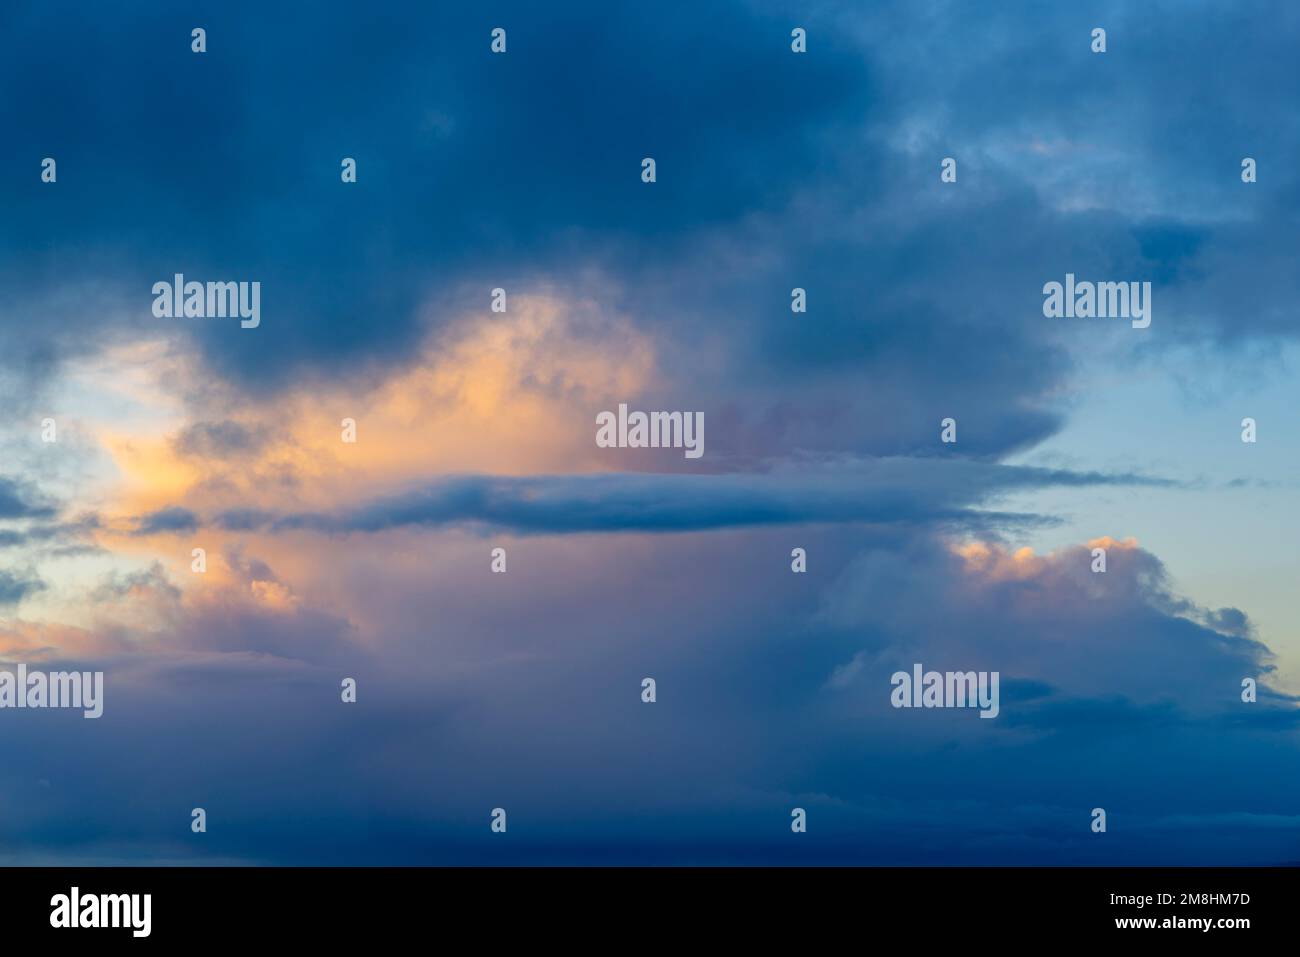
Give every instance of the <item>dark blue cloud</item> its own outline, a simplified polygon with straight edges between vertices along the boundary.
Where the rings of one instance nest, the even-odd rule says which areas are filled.
[[[276,513],[241,507],[216,514],[210,521],[225,530],[309,530],[330,533],[377,532],[396,528],[474,525],[528,534],[641,531],[661,532],[818,523],[954,523],[977,529],[999,523],[1031,523],[1040,519],[971,509],[995,495],[1038,488],[1113,485],[1177,487],[1171,480],[1144,476],[994,465],[966,460],[886,459],[828,468],[789,469],[762,475],[694,475],[606,473],[568,476],[464,476],[438,479],[426,485],[330,513]],[[199,517],[185,508],[173,508],[139,519],[142,531],[190,530],[198,525]]]
[[[189,532],[199,527],[198,515],[183,507],[171,506],[146,514],[138,519],[134,534],[139,535],[148,535],[173,532]]]
[[[868,92],[863,59],[850,46],[827,39],[818,58],[790,58],[787,25],[731,6],[693,11],[689,20],[646,8],[585,4],[564,15],[526,3],[500,6],[489,16],[469,8],[410,8],[396,31],[390,10],[316,11],[218,6],[182,12],[162,3],[110,18],[113,29],[97,29],[93,10],[83,30],[68,32],[44,9],[14,14],[10,33],[26,37],[2,69],[11,82],[38,68],[50,74],[39,99],[10,94],[3,107],[13,149],[2,169],[14,228],[0,246],[32,304],[69,279],[105,279],[114,295],[96,311],[114,310],[115,336],[152,335],[165,323],[150,316],[149,285],[181,271],[193,278],[259,279],[266,323],[254,337],[214,323],[169,321],[199,337],[216,369],[246,385],[280,384],[305,367],[341,373],[373,360],[401,361],[421,328],[417,305],[428,297],[440,316],[462,307],[458,287],[475,278],[487,288],[573,265],[574,257],[622,244],[635,257],[698,227],[783,202],[818,156],[816,132],[861,110]],[[509,55],[490,56],[488,30],[500,22],[512,33]],[[57,186],[40,184],[35,163],[48,154],[61,161]],[[648,154],[661,163],[660,181],[652,191],[640,182],[640,160]],[[356,157],[361,174],[355,187],[338,182],[341,157]],[[209,53],[191,54],[189,30],[201,21],[209,33]],[[72,320],[93,329],[106,318],[102,314]]]
[[[1056,387],[1074,370],[1060,330],[1041,317],[1041,283],[1066,272],[1149,278],[1156,284],[1158,327],[1179,316],[1179,337],[1292,336],[1294,230],[1296,126],[1277,105],[1295,14],[1253,5],[1186,16],[1177,5],[1159,5],[1141,15],[1107,3],[1088,16],[1031,3],[978,12],[957,4],[922,20],[909,3],[772,10],[736,3],[691,10],[585,3],[558,11],[529,4],[404,10],[397,30],[390,10],[141,6],[127,12],[80,11],[86,28],[71,32],[43,6],[11,8],[8,35],[24,37],[1,67],[7,149],[0,176],[10,226],[0,237],[13,306],[0,332],[35,378],[99,339],[171,335],[197,340],[212,371],[255,397],[318,375],[364,384],[419,353],[415,346],[455,314],[484,308],[490,287],[584,289],[584,276],[603,276],[606,301],[661,337],[675,392],[734,420],[717,447],[738,463],[801,449],[918,454],[945,415],[966,423],[964,454],[995,456],[1033,444],[1061,427]],[[180,270],[193,278],[260,279],[265,323],[252,332],[218,320],[155,320],[148,287]],[[1061,208],[1050,188],[1062,180],[1089,186],[1094,206]],[[1098,17],[1109,25],[1112,49],[1103,58],[1087,53],[1087,32]],[[936,172],[941,155],[960,157],[961,185],[944,193]],[[1236,175],[1241,154],[1258,155],[1265,175],[1249,188]],[[35,164],[46,154],[61,160],[59,184],[41,185]],[[337,177],[340,157],[358,158],[360,182],[345,187]],[[789,53],[792,23],[810,29],[810,53]],[[642,156],[659,160],[659,182],[647,188],[638,177]],[[509,54],[490,55],[488,30],[509,29]],[[808,288],[810,313],[789,313],[789,289]],[[210,52],[191,54],[188,30],[202,21]],[[41,96],[18,93],[39,74]],[[1223,57],[1224,45],[1260,54]],[[1243,314],[1237,291],[1253,290]]]
[[[56,514],[54,507],[50,504],[27,482],[11,477],[0,476],[0,520],[51,518]]]
[[[32,522],[20,529],[0,529],[0,547],[6,548],[33,545],[58,549],[82,547],[100,526],[99,517],[92,512],[73,516],[69,521],[49,522]]]
[[[46,588],[46,584],[40,577],[29,571],[0,569],[0,606],[14,606],[30,595]]]

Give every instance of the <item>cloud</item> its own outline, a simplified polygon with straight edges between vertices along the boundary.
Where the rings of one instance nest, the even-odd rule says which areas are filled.
[[[53,506],[43,501],[29,483],[10,477],[0,476],[0,520],[9,520],[53,517],[56,513]]]
[[[839,631],[870,624],[888,634],[865,650],[871,655],[853,668],[868,682],[887,682],[888,674],[915,661],[944,670],[947,660],[955,670],[997,670],[1010,679],[1028,679],[1051,694],[1028,702],[1043,727],[1064,728],[1067,717],[1116,713],[1135,707],[1145,714],[1162,714],[1167,705],[1183,715],[1225,714],[1239,709],[1242,677],[1266,677],[1272,670],[1271,655],[1239,609],[1205,609],[1173,591],[1163,564],[1134,541],[1107,541],[1107,571],[1092,572],[1091,542],[1046,555],[977,542],[942,552],[918,546],[903,561],[871,553],[845,570],[820,613],[823,623]],[[1019,709],[1004,707],[1014,724]]]
[[[959,4],[826,4],[798,11],[812,52],[789,53],[789,16],[748,2],[678,10],[588,2],[566,10],[507,4],[511,53],[492,58],[477,11],[412,10],[395,33],[387,11],[323,7],[306,33],[295,12],[210,10],[210,53],[196,58],[169,4],[87,14],[83,30],[19,9],[6,35],[25,39],[0,60],[8,226],[0,235],[0,344],[14,360],[0,382],[25,468],[0,486],[0,547],[30,550],[0,577],[0,654],[108,672],[106,714],[87,750],[84,723],[17,714],[0,786],[30,854],[44,858],[413,863],[483,861],[484,811],[504,800],[524,826],[500,860],[907,863],[1263,863],[1300,857],[1281,829],[1300,801],[1294,697],[1274,679],[1272,650],[1243,609],[1205,606],[1180,592],[1160,559],[1132,539],[1098,539],[1042,555],[1009,544],[1018,532],[1059,519],[1006,510],[1016,492],[1145,487],[1178,496],[1191,482],[1117,470],[1040,469],[1004,463],[1062,428],[1097,370],[1169,349],[1273,347],[1294,337],[1297,123],[1274,91],[1288,89],[1294,11],[1103,5],[1113,48],[1099,63],[1073,10],[1023,3],[978,11]],[[1151,333],[1043,320],[1041,286],[1065,273],[1154,281]],[[594,447],[594,414],[619,403],[704,411],[710,444],[702,462]],[[1001,716],[891,709],[888,675],[919,660],[927,667],[1000,671]],[[150,285],[174,275],[263,282],[263,325],[153,318]],[[60,438],[92,436],[95,456],[30,446],[36,404],[59,406]],[[224,823],[201,846],[174,837],[195,802],[220,806]],[[199,576],[167,538],[203,530],[210,568]],[[779,840],[796,801],[815,815],[805,844]],[[43,589],[49,602],[50,621],[17,619],[11,609]],[[489,572],[484,532],[510,549],[509,574]],[[1104,844],[1086,830],[1093,806],[1114,812]],[[30,163],[55,154],[60,182],[41,185]],[[959,189],[938,183],[938,160],[959,158]],[[1259,157],[1261,182],[1241,184],[1237,163]],[[958,446],[938,443],[940,420],[958,419]],[[203,117],[179,138],[158,117]],[[358,158],[358,183],[339,183],[341,157]],[[1240,701],[1242,677],[1261,680],[1258,703]],[[660,681],[654,707],[638,699],[643,676]],[[359,704],[340,702],[342,678],[358,679]],[[506,315],[486,308],[496,286],[510,293]],[[659,161],[653,187],[638,180],[644,155]],[[18,92],[33,74],[47,78],[39,100]],[[808,573],[790,572],[794,546],[808,549]],[[1106,574],[1089,568],[1096,543],[1109,550]],[[339,441],[343,417],[358,421],[358,443]],[[807,289],[809,312],[790,312],[793,287]],[[1237,42],[1260,55],[1221,56]]]
[[[17,604],[30,595],[46,588],[46,583],[33,573],[29,571],[0,570],[0,606],[9,606]]]
[[[24,546],[40,546],[55,550],[64,550],[93,547],[86,543],[92,534],[101,527],[99,517],[92,513],[85,513],[65,522],[40,522],[30,523],[22,529],[0,529],[0,548],[12,548]]]
[[[71,64],[106,63],[100,86],[53,87],[39,106],[11,97],[11,141],[60,146],[65,173],[53,192],[32,178],[10,205],[16,239],[4,251],[16,304],[1,330],[42,371],[106,342],[158,338],[200,352],[206,370],[254,399],[333,379],[373,385],[410,366],[413,343],[486,306],[488,289],[575,291],[597,276],[611,301],[681,363],[669,385],[737,418],[719,449],[740,460],[790,447],[910,455],[944,414],[969,419],[968,451],[990,456],[1025,447],[1060,428],[1057,389],[1074,371],[1074,344],[1040,316],[1042,282],[1065,272],[1154,279],[1158,317],[1179,315],[1183,332],[1216,339],[1291,337],[1288,307],[1297,291],[1283,252],[1298,191],[1293,171],[1267,157],[1293,154],[1298,132],[1257,91],[1284,88],[1284,55],[1225,60],[1216,52],[1225,35],[1284,52],[1293,18],[1211,10],[1189,19],[1173,4],[1137,19],[1119,6],[1108,8],[1116,46],[1101,69],[1069,12],[1022,4],[988,15],[956,6],[921,24],[909,3],[802,10],[814,52],[791,55],[788,18],[741,2],[680,14],[588,2],[560,20],[522,3],[501,10],[518,39],[506,56],[482,56],[481,23],[471,13],[412,11],[399,44],[380,15],[322,16],[307,43],[289,14],[212,11],[211,34],[226,41],[203,58],[178,41],[165,4],[135,10],[127,44],[110,44],[93,28],[69,38],[38,16],[20,21],[28,41],[3,67],[14,78],[28,74],[52,47]],[[148,314],[150,283],[177,273],[263,281],[265,322],[252,333],[213,322],[161,322]],[[222,141],[173,144],[154,120],[186,107],[212,117]],[[1247,148],[1266,162],[1268,188],[1243,188],[1235,166]],[[937,159],[961,151],[961,191],[939,192]],[[1231,107],[1210,113],[1170,93],[1174,78]],[[639,182],[639,159],[653,152],[663,173],[653,188]],[[75,230],[80,248],[72,276],[57,243]],[[359,183],[338,182],[338,160],[358,153]],[[809,289],[810,313],[791,316],[789,290]],[[455,38],[431,64],[424,43],[432,36]],[[1063,180],[1085,192],[1064,209],[1056,202]],[[347,96],[302,96],[302,89],[330,90],[349,75]],[[290,101],[303,135],[279,136]],[[268,143],[253,161],[222,143]],[[1031,143],[1080,144],[1043,160]],[[106,194],[89,170],[111,171],[116,188]],[[655,69],[664,62],[692,62],[689,75]],[[1211,149],[1214,161],[1197,167],[1183,160]],[[162,170],[150,159],[165,149],[177,159]],[[1239,309],[1238,289],[1253,289],[1251,309]],[[942,81],[931,75],[935,51],[942,51]],[[293,82],[278,65],[293,50]],[[1212,76],[1184,65],[1217,63]]]
[[[92,599],[98,602],[109,602],[141,597],[149,593],[153,593],[165,599],[176,600],[182,596],[181,590],[169,581],[165,570],[160,562],[156,562],[146,569],[131,573],[110,572],[92,594]]]
[[[165,533],[189,532],[199,528],[199,519],[192,511],[181,507],[172,506],[141,516],[133,534],[141,536]]]
[[[102,63],[101,84],[51,88],[42,110],[11,96],[5,104],[14,142],[59,152],[59,194],[25,191],[12,198],[16,240],[2,247],[25,316],[57,314],[70,323],[23,324],[76,332],[42,340],[52,358],[96,340],[154,335],[196,340],[214,370],[251,391],[275,390],[309,373],[364,375],[368,364],[402,365],[424,318],[418,308],[431,291],[495,273],[509,288],[605,248],[635,256],[648,235],[668,239],[698,223],[733,220],[788,193],[818,156],[819,133],[865,97],[864,64],[856,51],[827,39],[819,61],[790,62],[784,24],[736,7],[692,14],[692,29],[663,13],[591,3],[561,21],[525,3],[499,11],[519,39],[507,57],[486,57],[471,37],[485,36],[479,16],[467,10],[412,10],[398,39],[389,19],[370,13],[324,17],[305,43],[296,17],[268,10],[253,18],[232,8],[210,11],[207,29],[223,48],[195,58],[164,3],[136,10],[126,45],[106,44],[95,29],[61,38],[40,17],[21,17],[24,46],[7,58],[2,75],[17,78],[41,60],[36,51],[59,48],[69,64]],[[196,278],[252,277],[263,282],[265,320],[255,334],[194,323],[162,325],[148,313],[151,283],[180,271]],[[223,131],[219,141],[178,144],[161,134],[155,119],[184,107],[202,112]],[[640,159],[652,147],[666,170],[655,199],[639,187]],[[70,277],[66,259],[41,250],[74,232],[86,256]],[[667,81],[645,65],[649,51],[697,68]],[[98,279],[98,301],[118,317],[112,325],[76,313]],[[350,193],[338,182],[341,156],[356,155],[361,176]],[[343,74],[353,79],[346,97],[302,96],[302,90],[324,90]],[[255,162],[227,145],[241,140],[271,144]],[[299,137],[280,137],[288,105],[303,122]],[[430,61],[426,43],[433,35],[461,38]],[[105,193],[89,169],[112,170],[115,188]],[[146,160],[165,147],[176,160],[164,169]],[[132,225],[141,206],[151,209],[149,228]],[[293,49],[294,81],[280,68]],[[71,287],[79,294],[61,299],[53,291]],[[455,314],[464,306],[437,296]],[[196,214],[211,228],[191,229]]]
[[[259,426],[250,427],[234,420],[226,420],[215,422],[195,422],[184,429],[173,439],[178,454],[206,458],[227,458],[256,453],[267,441],[266,428]]]
[[[40,795],[13,776],[15,766],[45,775],[79,740],[55,724],[33,724],[4,774],[11,801],[29,815],[32,846],[82,857],[132,827],[132,853],[191,856],[196,849],[173,843],[157,814],[189,793],[220,801],[227,824],[201,855],[279,862],[465,862],[475,860],[485,795],[500,795],[548,839],[515,847],[513,862],[586,861],[593,840],[624,862],[689,839],[699,861],[952,863],[1269,862],[1293,853],[1250,823],[1281,813],[1300,791],[1294,767],[1294,698],[1240,702],[1239,676],[1269,674],[1266,647],[1177,613],[1188,602],[1171,591],[1159,563],[1135,544],[1116,544],[1105,576],[1091,573],[1085,544],[1038,557],[987,544],[975,550],[900,531],[804,531],[812,562],[807,577],[789,573],[786,530],[763,528],[699,534],[686,546],[667,538],[610,537],[580,545],[559,536],[511,546],[511,587],[465,559],[457,538],[419,539],[413,554],[448,555],[445,566],[420,564],[395,540],[389,561],[354,548],[301,579],[247,555],[230,555],[237,577],[210,594],[195,592],[154,642],[107,658],[110,727],[77,780],[98,795],[74,834],[60,823],[80,803],[68,789]],[[997,669],[1004,675],[1002,714],[992,722],[958,711],[898,711],[889,707],[889,672],[915,659],[932,668]],[[265,602],[250,584],[274,580],[297,595],[328,590],[347,616]],[[810,808],[821,840],[791,849],[770,839],[771,828],[796,804]],[[354,779],[369,781],[366,800],[385,828],[320,841],[356,813]],[[1117,839],[1103,847],[1086,841],[1089,808],[1107,806]],[[342,675],[357,677],[365,707],[338,703]],[[257,776],[258,788],[212,788],[238,768]],[[661,700],[652,708],[639,702],[639,680],[656,675]],[[537,644],[538,624],[560,614],[566,625]],[[1269,790],[1245,782],[1258,767],[1272,767]],[[586,795],[574,825],[574,789]]]
[[[1017,517],[968,511],[973,505],[998,493],[1049,486],[1134,485],[1173,486],[1173,482],[1157,478],[992,465],[968,461],[885,459],[849,468],[775,472],[767,475],[685,475],[606,473],[593,475],[509,477],[471,476],[444,478],[407,492],[330,513],[291,513],[279,515],[239,508],[214,516],[217,527],[238,532],[263,528],[279,531],[304,529],[329,533],[374,532],[411,525],[433,527],[468,523],[523,533],[654,531],[690,531],[736,527],[816,523],[965,521],[973,526],[989,519],[1015,521]]]

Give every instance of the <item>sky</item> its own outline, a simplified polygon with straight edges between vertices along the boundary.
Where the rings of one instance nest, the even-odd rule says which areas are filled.
[[[715,2],[711,4],[131,4],[19,3],[0,9],[0,575],[0,667],[104,672],[104,712],[0,708],[0,862],[12,864],[693,864],[1035,865],[1278,864],[1300,861],[1300,629],[1293,611],[1298,495],[1300,120],[1292,107],[1300,10],[1284,3]],[[1000,675],[1000,712],[892,706],[892,676],[913,667]],[[704,454],[598,444],[597,416],[620,407],[701,414]],[[1151,283],[1151,322],[1045,316],[1044,284],[1079,280]],[[260,283],[260,321],[156,315],[154,283],[187,280]]]

